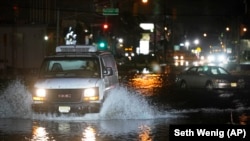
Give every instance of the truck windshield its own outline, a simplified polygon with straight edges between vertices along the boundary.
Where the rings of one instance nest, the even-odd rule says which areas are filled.
[[[45,59],[42,65],[40,73],[40,77],[86,77],[93,78],[100,77],[100,65],[98,62],[97,58],[65,58],[52,58],[48,59]]]

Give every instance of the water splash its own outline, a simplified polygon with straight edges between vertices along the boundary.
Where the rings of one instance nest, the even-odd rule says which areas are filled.
[[[119,119],[149,119],[156,118],[160,116],[156,108],[149,104],[146,98],[132,90],[125,87],[119,87],[111,92],[109,96],[103,104],[103,106],[99,114],[87,114],[83,116],[80,116],[76,114],[71,114],[63,115],[59,116],[54,114],[37,114],[33,113],[31,108],[32,100],[32,95],[26,87],[21,80],[13,80],[4,90],[0,92],[0,118],[23,118],[43,120],[78,120],[76,121],[83,120],[96,120]]]
[[[31,107],[30,107],[32,100],[31,94],[30,94],[21,80],[14,80],[10,82],[10,83],[0,94],[0,117],[3,118],[27,118],[31,117],[32,112],[31,111]]]
[[[106,119],[150,119],[154,118],[157,112],[157,110],[149,104],[147,100],[141,95],[124,87],[119,87],[111,92],[108,98],[106,99],[100,112],[100,117]]]

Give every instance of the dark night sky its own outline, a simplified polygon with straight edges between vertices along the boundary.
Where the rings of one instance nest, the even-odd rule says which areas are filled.
[[[177,22],[183,23],[182,25],[184,29],[188,31],[186,32],[212,32],[214,33],[221,32],[221,30],[225,29],[225,27],[236,23],[233,22],[237,21],[237,17],[245,15],[245,9],[244,0],[220,0],[216,1],[208,0],[177,0],[171,1],[173,0],[168,0],[170,4],[169,7],[170,8],[174,9],[177,16]]]
[[[244,13],[244,5],[243,0],[220,0],[216,1],[208,0],[174,0],[172,4],[168,6],[170,6],[170,8],[176,9],[176,15],[181,19],[185,20],[190,21],[189,19],[193,20],[194,21],[190,23],[206,23],[210,21],[213,22],[223,22],[225,21],[221,21],[225,18],[229,18],[243,15]]]
[[[170,13],[168,14],[173,14],[173,11],[175,11],[174,14],[175,14],[180,18],[186,19],[191,18],[208,17],[212,18],[220,16],[225,16],[240,15],[244,14],[245,7],[244,2],[245,1],[249,3],[248,0],[216,0],[218,1],[211,0],[149,0],[149,4],[150,3],[158,3],[159,8],[160,6],[163,11],[163,5]],[[113,1],[113,3],[132,3],[136,1],[136,0],[98,0],[95,4],[93,0],[57,0],[57,6],[55,7],[59,7],[65,10],[73,10],[71,11],[79,10],[85,12],[91,12],[95,11],[95,7],[97,4],[101,6],[107,4],[108,4]],[[26,2],[22,0],[15,0],[7,1],[5,0],[0,2],[1,4],[1,9],[7,11],[8,9],[11,10],[11,2],[13,2],[13,4],[20,3],[17,5],[26,6],[27,6]],[[1,12],[1,15],[5,14],[7,12]],[[154,7],[151,4],[150,8]],[[130,7],[126,7],[132,9],[131,6]],[[161,3],[165,3],[164,5]],[[124,7],[120,7],[121,9]]]
[[[181,15],[186,16],[194,15],[192,16],[198,15],[196,16],[205,15],[213,16],[222,15],[231,15],[242,14],[244,10],[244,6],[243,1],[245,0],[219,0],[215,1],[211,0],[176,0],[172,1],[173,4],[169,6],[179,9],[178,11],[181,11],[177,14]]]
[[[220,28],[228,24],[235,19],[235,17],[245,15],[245,6],[244,2],[249,3],[249,0],[216,0],[218,1],[210,0],[149,0],[150,5],[149,9],[153,9],[157,4],[162,11],[166,10],[167,14],[171,15],[176,16],[176,23],[183,23],[182,27],[186,30],[204,31],[208,31],[216,27]],[[89,13],[93,13],[96,9],[96,5],[105,6],[103,5],[108,4],[112,1],[115,3],[127,3],[131,6],[123,7],[125,6],[119,7],[122,12],[122,8],[130,10],[127,11],[132,11],[131,3],[134,3],[136,0],[98,0],[95,4],[93,0],[57,0],[57,6],[55,7],[60,7],[62,11],[69,11],[71,15],[76,11],[82,12],[86,12],[87,16],[83,15],[85,21],[92,20],[96,22],[97,20],[102,21],[104,17],[91,17]],[[27,7],[27,1],[20,0],[6,1],[0,1],[1,7],[0,19],[6,18],[10,17],[8,11],[12,11],[11,2],[16,3],[21,3],[18,5]],[[127,22],[131,21],[128,17]],[[138,0],[139,3],[142,0]],[[117,17],[111,17],[114,19]],[[114,5],[120,5],[116,4]]]

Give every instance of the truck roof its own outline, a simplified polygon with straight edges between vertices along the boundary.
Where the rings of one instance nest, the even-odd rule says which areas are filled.
[[[57,46],[56,49],[56,53],[69,52],[96,52],[98,51],[96,46],[90,45],[60,45],[62,46]]]
[[[93,57],[103,54],[111,54],[111,52],[107,51],[102,51],[98,50],[96,46],[90,45],[63,45],[61,46],[57,46],[56,49],[56,53],[55,55],[47,56],[47,58],[52,57]]]

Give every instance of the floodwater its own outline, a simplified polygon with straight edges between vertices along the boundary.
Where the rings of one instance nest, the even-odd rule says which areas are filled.
[[[114,90],[106,100],[99,114],[88,114],[81,116],[74,114],[57,115],[49,114],[36,114],[31,111],[31,95],[28,87],[19,80],[12,80],[5,88],[0,91],[0,141],[89,141],[169,141],[169,126],[173,124],[239,124],[244,125],[249,123],[249,119],[250,103],[247,95],[249,91],[236,93],[232,92],[221,93],[215,96],[208,94],[200,95],[201,91],[179,91],[169,87],[171,81],[158,75],[141,75],[129,79],[122,85],[118,88]]]

